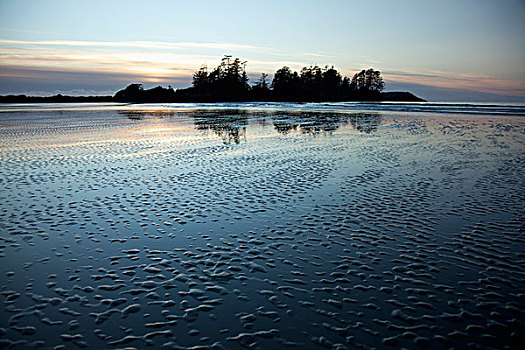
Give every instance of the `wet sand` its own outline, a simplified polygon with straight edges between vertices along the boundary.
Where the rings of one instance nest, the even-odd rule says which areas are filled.
[[[100,349],[117,348],[307,349],[402,348],[516,348],[524,342],[525,258],[524,220],[525,118],[475,114],[305,110],[282,107],[269,110],[190,107],[176,110],[163,107],[96,107],[15,109],[0,112],[0,348]]]

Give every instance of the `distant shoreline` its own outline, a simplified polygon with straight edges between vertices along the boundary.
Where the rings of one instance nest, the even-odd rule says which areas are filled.
[[[110,102],[149,103],[208,103],[231,102],[294,102],[298,103],[307,102],[428,102],[416,96],[409,92],[395,92],[382,92],[373,98],[357,99],[338,99],[316,100],[289,100],[285,101],[281,100],[263,99],[239,99],[229,98],[223,99],[204,96],[203,97],[175,96],[172,98],[143,98],[131,99],[124,101],[114,96],[70,96],[66,95],[40,96],[14,95],[6,95],[0,96],[0,103],[91,103]]]
[[[380,72],[371,68],[357,73],[351,78],[342,76],[334,67],[313,65],[303,67],[300,72],[292,71],[287,65],[275,71],[271,84],[267,81],[269,75],[265,73],[252,85],[248,84],[249,79],[245,68],[247,61],[242,61],[238,58],[233,59],[231,55],[225,55],[221,60],[221,64],[211,71],[204,65],[193,74],[193,81],[191,87],[180,89],[173,89],[170,85],[166,88],[159,86],[149,89],[144,89],[141,83],[133,83],[116,92],[114,96],[65,96],[60,94],[46,97],[19,95],[0,96],[0,103],[49,103],[116,102],[139,103],[169,103],[266,102],[332,102],[367,101],[413,102],[427,102],[409,92],[383,92],[385,84]]]

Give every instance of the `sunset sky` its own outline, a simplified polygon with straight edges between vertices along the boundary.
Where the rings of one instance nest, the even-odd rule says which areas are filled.
[[[312,1],[307,0],[221,1],[202,0],[198,1],[102,1],[0,0],[0,94],[48,95],[57,93],[70,94],[110,94],[132,82],[142,82],[147,87],[157,85],[184,87],[190,86],[192,73],[201,65],[216,66],[225,53],[248,61],[247,69],[253,82],[261,72],[271,73],[285,65],[297,70],[309,64],[333,65],[344,75],[351,76],[358,70],[371,67],[380,70],[387,84],[385,90],[409,90],[426,99],[437,101],[525,101],[525,0],[448,0],[432,1],[410,0],[376,0],[364,1],[342,0]]]

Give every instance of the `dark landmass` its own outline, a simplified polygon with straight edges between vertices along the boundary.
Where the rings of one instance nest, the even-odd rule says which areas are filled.
[[[393,91],[391,92],[381,92],[381,95],[382,101],[403,102],[427,102],[427,101],[423,99],[416,96],[410,92],[402,91]]]
[[[379,71],[373,69],[363,70],[355,74],[352,78],[344,77],[333,67],[326,66],[322,68],[318,66],[303,67],[300,72],[295,72],[285,66],[275,72],[271,84],[267,82],[268,75],[264,73],[252,86],[248,85],[248,77],[245,69],[246,63],[237,58],[233,59],[229,56],[224,56],[219,66],[208,73],[207,66],[202,66],[193,76],[193,86],[188,88],[175,90],[170,86],[166,88],[160,86],[150,89],[143,89],[141,84],[134,83],[119,91],[113,96],[66,96],[58,95],[46,97],[39,97],[20,95],[0,96],[0,103],[42,103],[95,102],[153,103],[202,102],[322,102],[367,101],[422,102],[426,101],[408,92],[382,92],[385,84]]]
[[[121,90],[114,96],[70,96],[58,95],[42,97],[40,96],[10,95],[0,96],[0,103],[92,103],[107,102],[150,103],[219,102],[296,102],[359,101],[381,101],[404,102],[426,102],[425,100],[418,97],[409,92],[382,92],[372,98],[352,99],[336,99],[316,100],[289,99],[285,100],[281,99],[272,99],[271,96],[266,98],[246,98],[242,99],[230,98],[220,98],[220,96],[199,96],[193,93],[192,88],[175,90],[159,87],[146,90],[141,90],[145,93],[128,94]],[[157,95],[152,91],[163,92]]]
[[[58,95],[42,97],[40,96],[13,95],[0,96],[0,103],[84,103],[107,102],[114,102],[113,96],[66,96],[59,94]]]

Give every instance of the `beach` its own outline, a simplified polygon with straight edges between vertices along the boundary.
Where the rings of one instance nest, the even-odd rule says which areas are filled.
[[[521,105],[333,103],[127,104],[93,104],[0,105],[0,302],[0,347],[85,348],[190,348],[195,346],[230,349],[253,348],[345,349],[362,348],[516,348],[523,341],[525,280],[524,276],[525,108]]]

